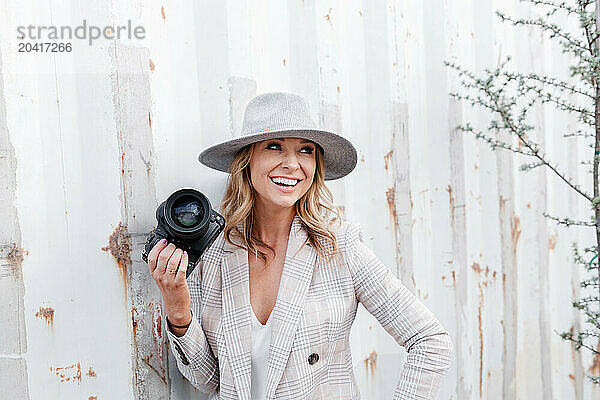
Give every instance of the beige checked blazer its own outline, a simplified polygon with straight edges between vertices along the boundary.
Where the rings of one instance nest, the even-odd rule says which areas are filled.
[[[268,367],[267,399],[361,399],[355,379],[349,344],[350,329],[356,314],[359,301],[409,353],[395,390],[395,399],[435,399],[444,374],[449,369],[453,348],[451,339],[436,317],[392,274],[363,242],[359,226],[344,221],[336,227],[340,254],[326,265],[310,245],[305,243],[307,236],[297,215],[292,223],[284,265],[273,315]],[[209,399],[251,399],[251,325],[248,256],[247,251],[227,243],[222,232],[211,247],[206,250],[194,271],[187,279],[191,297],[192,322],[185,335],[177,337],[167,328],[167,335],[180,372],[198,389],[210,394]],[[331,244],[323,242],[330,250]]]

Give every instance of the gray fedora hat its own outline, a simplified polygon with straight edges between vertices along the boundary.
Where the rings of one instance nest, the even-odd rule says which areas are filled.
[[[348,174],[355,168],[357,161],[357,151],[350,141],[335,133],[317,128],[310,115],[308,102],[302,97],[294,94],[282,92],[271,92],[257,95],[246,106],[241,134],[239,137],[216,144],[201,152],[198,159],[201,163],[211,168],[225,172],[229,172],[229,167],[237,152],[245,146],[260,141],[276,138],[294,137],[311,140],[323,148],[325,169],[324,180],[331,180],[338,179]]]

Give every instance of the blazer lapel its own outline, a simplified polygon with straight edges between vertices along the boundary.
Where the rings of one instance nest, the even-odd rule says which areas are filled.
[[[266,396],[270,399],[275,399],[275,390],[280,381],[288,359],[295,334],[304,308],[304,304],[313,274],[317,253],[310,245],[304,243],[307,237],[306,231],[302,228],[299,217],[295,216],[291,227],[284,265],[275,306],[273,312],[271,324],[272,329],[271,334],[269,354]]]
[[[226,346],[232,377],[240,400],[251,399],[250,385],[251,381],[251,322],[249,310],[249,275],[247,251],[232,245],[225,240],[224,249],[224,257],[221,270],[222,274],[222,321]]]

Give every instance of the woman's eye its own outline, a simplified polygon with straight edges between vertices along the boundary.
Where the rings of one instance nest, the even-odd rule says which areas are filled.
[[[272,149],[281,150],[281,144],[275,143],[271,143],[266,146],[266,149]],[[312,154],[314,150],[313,148],[309,146],[304,146],[300,151],[305,153],[308,154]]]

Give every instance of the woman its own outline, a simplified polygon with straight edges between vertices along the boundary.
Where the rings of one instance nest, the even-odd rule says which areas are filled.
[[[441,379],[449,367],[453,345],[447,332],[435,317],[380,261],[363,242],[359,226],[342,221],[324,181],[344,177],[356,166],[356,151],[350,142],[335,133],[315,129],[306,100],[293,94],[277,92],[258,95],[246,107],[241,137],[212,146],[201,153],[198,159],[206,166],[231,173],[221,207],[226,223],[223,233],[203,254],[195,271],[186,279],[187,254],[172,244],[158,243],[148,255],[149,269],[163,295],[168,328],[167,334],[180,371],[196,388],[211,394],[210,399],[360,399],[353,371],[349,345],[350,330],[359,301],[409,353],[395,390],[395,399],[434,399],[438,391]]]

